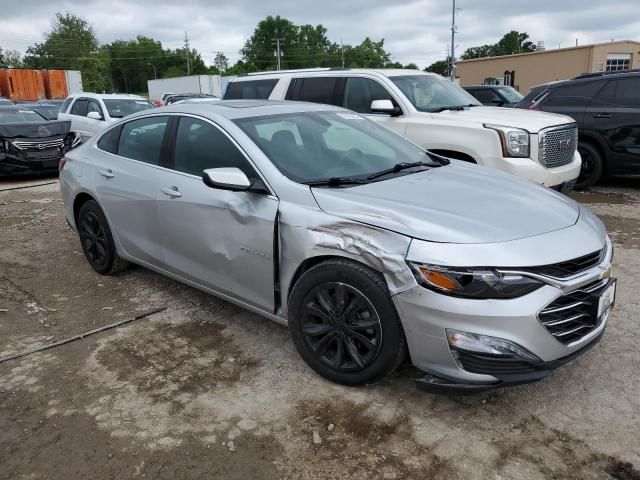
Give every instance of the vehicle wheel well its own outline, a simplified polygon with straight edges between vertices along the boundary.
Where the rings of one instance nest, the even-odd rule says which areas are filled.
[[[292,278],[289,284],[289,287],[287,293],[287,302],[288,302],[292,291],[299,278],[308,270],[321,263],[331,260],[348,260],[375,271],[368,265],[356,260],[347,257],[331,255],[327,255],[323,256],[319,256],[310,258],[305,260],[299,265]]]
[[[85,204],[87,201],[94,200],[92,196],[84,192],[77,195],[74,201],[73,208],[74,221],[77,225],[77,220],[79,212],[83,204]]]
[[[436,149],[428,150],[438,155],[475,164],[478,164],[473,157],[467,154],[461,152],[450,150]]]
[[[607,171],[607,165],[605,152],[600,144],[596,139],[589,136],[579,138],[579,143],[584,143],[588,144],[597,150],[603,160],[602,164],[603,170],[603,177]]]

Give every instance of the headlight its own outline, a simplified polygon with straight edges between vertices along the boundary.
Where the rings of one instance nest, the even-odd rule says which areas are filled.
[[[503,274],[490,269],[472,269],[450,268],[439,266],[411,263],[419,283],[426,288],[434,291],[452,296],[475,299],[509,299],[518,297],[528,294],[541,287],[544,283],[529,277],[513,274]]]
[[[504,157],[530,157],[530,136],[528,131],[522,129],[497,125],[484,124],[485,127],[497,131],[500,137]]]

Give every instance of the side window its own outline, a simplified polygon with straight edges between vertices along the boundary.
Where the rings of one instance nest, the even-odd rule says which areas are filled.
[[[71,96],[64,101],[60,108],[60,112],[62,113],[66,113],[69,107],[69,106],[73,100],[73,99]]]
[[[88,103],[86,99],[77,99],[73,104],[70,114],[82,116],[86,116],[87,110],[87,103]]]
[[[159,165],[160,161],[160,156],[164,135],[168,122],[168,117],[158,117],[154,116],[131,121],[123,125],[118,144],[118,155],[154,165]]]
[[[242,153],[222,131],[208,123],[189,117],[181,117],[177,131],[174,159],[174,169],[186,173],[201,176],[204,170],[212,168],[235,167],[243,171],[249,179],[256,178],[256,174]]]
[[[636,77],[637,78],[628,78],[616,80],[617,86],[615,100],[616,105],[623,107],[634,108],[640,108],[640,78]]]
[[[97,143],[98,148],[107,152],[115,154],[117,153],[119,140],[122,127],[118,126],[109,130],[104,134],[100,138]]]
[[[224,100],[231,99],[268,99],[271,93],[278,81],[277,79],[268,79],[264,80],[257,80],[230,82],[224,96]]]
[[[385,88],[377,82],[371,79],[355,77],[350,77],[346,79],[344,102],[344,107],[359,113],[371,114],[371,103],[375,100],[390,100],[395,104],[394,100]]]
[[[96,112],[101,115],[100,116],[104,118],[103,114],[102,109],[98,103],[94,100],[90,100],[88,101],[87,110],[87,114],[90,112]]]
[[[286,99],[342,106],[342,96],[341,92],[344,84],[344,78],[336,77],[314,77],[310,78],[299,78],[294,80],[295,83],[291,86]]]

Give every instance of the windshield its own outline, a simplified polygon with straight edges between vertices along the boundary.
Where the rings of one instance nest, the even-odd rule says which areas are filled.
[[[516,103],[522,100],[524,96],[518,92],[518,91],[511,87],[500,87],[499,90],[502,95],[510,103]]]
[[[104,103],[110,117],[115,118],[121,118],[134,113],[153,108],[156,108],[152,103],[146,100],[134,99],[103,99]]]
[[[418,111],[429,112],[440,110],[446,107],[479,106],[480,104],[477,100],[457,85],[450,81],[440,76],[432,75],[412,75],[410,76],[393,76],[389,78],[402,92]]]
[[[309,112],[245,118],[235,120],[236,124],[252,139],[282,173],[293,180],[302,183],[317,181],[332,178],[354,179],[365,180],[367,176],[393,167],[399,163],[410,163],[430,160],[426,155],[425,151],[387,129],[357,114],[346,112]],[[412,173],[410,170],[403,170],[402,174]]]
[[[0,123],[13,123],[36,122],[44,122],[44,118],[38,114],[30,110],[15,110],[0,110]]]

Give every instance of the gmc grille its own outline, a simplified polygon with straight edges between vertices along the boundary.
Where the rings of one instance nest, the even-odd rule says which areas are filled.
[[[539,158],[542,164],[548,168],[552,168],[566,165],[572,162],[577,148],[578,131],[575,125],[543,130],[539,134]]]

